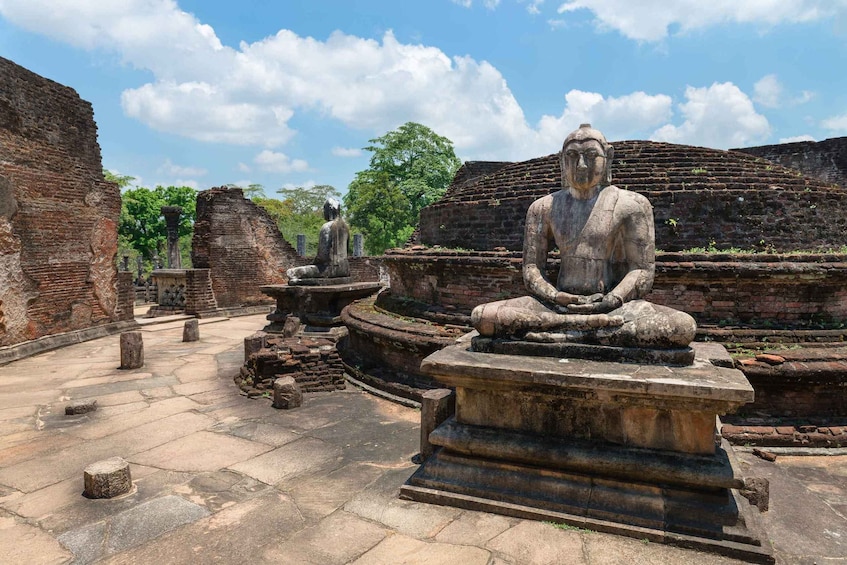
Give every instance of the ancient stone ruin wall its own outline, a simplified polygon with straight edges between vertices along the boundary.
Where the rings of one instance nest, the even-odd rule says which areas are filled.
[[[798,142],[736,149],[739,151],[767,159],[784,166],[801,171],[804,175],[815,178],[847,188],[847,137],[830,138],[820,142]]]
[[[197,217],[192,244],[192,260],[195,268],[210,269],[213,288],[218,307],[227,308],[273,303],[272,299],[260,292],[259,286],[286,283],[285,269],[303,264],[304,260],[298,256],[295,249],[283,238],[274,221],[264,210],[245,197],[239,188],[217,187],[197,194]]]
[[[273,300],[259,290],[260,286],[287,283],[285,271],[291,267],[309,264],[313,258],[299,256],[293,246],[283,238],[275,222],[263,209],[244,197],[241,188],[218,187],[199,193],[197,197],[197,214],[192,245],[192,261],[196,268],[210,269],[213,289],[218,308],[232,308],[263,304],[272,304]],[[381,262],[376,257],[350,257],[349,261],[353,282],[369,282],[378,280]]]
[[[836,324],[847,320],[847,289],[843,283],[847,274],[847,255],[701,255],[664,253],[657,256],[655,282],[647,300],[688,312],[701,324],[770,324],[802,327],[812,324]],[[390,251],[383,261],[390,275],[392,296],[440,306],[447,312],[466,315],[478,304],[527,294],[522,280],[520,252],[460,252],[449,250],[414,249]],[[553,259],[549,265],[548,278],[555,280],[558,263]]]
[[[844,245],[847,228],[847,189],[815,179],[757,157],[737,152],[644,141],[614,142],[613,182],[620,187],[641,193],[649,198],[654,208],[657,249],[676,251],[713,244],[719,248],[739,247],[786,251],[837,248]],[[561,175],[557,154],[523,162],[507,164],[493,172],[474,179],[459,178],[440,201],[422,210],[420,224],[420,240],[424,245],[492,251],[499,247],[516,251],[521,249],[526,211],[532,201],[559,188]]]
[[[132,317],[132,311],[118,307],[116,258],[120,197],[117,186],[104,180],[96,127],[91,104],[80,99],[75,90],[45,79],[0,56],[0,346],[6,346],[50,335],[87,328]]]

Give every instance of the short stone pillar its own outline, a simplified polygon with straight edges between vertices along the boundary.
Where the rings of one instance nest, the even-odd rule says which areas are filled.
[[[129,271],[129,256],[123,256],[122,258],[121,271],[125,271],[123,272]]]
[[[136,265],[137,275],[136,284],[140,285],[143,284],[143,257],[140,255],[136,257]]]
[[[182,342],[190,342],[199,341],[200,336],[199,333],[199,321],[196,319],[185,321],[183,332]]]
[[[119,368],[127,370],[141,368],[144,363],[144,355],[142,335],[140,331],[126,332],[120,335],[120,346],[121,364]]]
[[[363,234],[353,234],[353,257],[360,257],[364,255],[363,238]]]
[[[95,499],[112,498],[129,492],[133,486],[128,462],[120,457],[113,457],[108,459],[91,464],[84,469],[84,496]]]
[[[167,232],[167,257],[169,269],[181,269],[181,258],[178,245],[180,217],[182,213],[182,208],[178,206],[162,206],[161,211],[165,219]]]
[[[276,378],[273,384],[273,407],[281,409],[289,409],[301,406],[302,402],[302,393],[300,388],[292,376]]]
[[[297,237],[296,246],[297,254],[300,256],[305,257],[306,253],[306,236],[303,234],[297,234],[296,239]]]
[[[450,417],[455,411],[455,396],[451,390],[447,389],[435,389],[424,392],[421,396],[421,420],[420,443],[420,458],[422,462],[433,453],[433,446],[429,440],[429,434]]]

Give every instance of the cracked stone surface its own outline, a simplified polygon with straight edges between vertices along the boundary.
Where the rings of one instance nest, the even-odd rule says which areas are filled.
[[[243,360],[243,339],[267,324],[263,315],[239,318],[201,320],[201,339],[182,343],[182,320],[142,326],[146,364],[140,369],[120,372],[118,335],[79,344],[0,366],[0,561],[15,563],[257,563],[342,564],[453,563],[491,565],[539,563],[618,564],[741,564],[719,556],[595,532],[556,528],[548,524],[399,500],[398,488],[416,468],[411,459],[418,449],[420,412],[353,390],[304,395],[303,406],[289,411],[274,410],[269,399],[247,399],[231,381]],[[847,563],[847,456],[780,457],[773,464],[741,452],[738,457],[748,473],[771,480],[771,511],[762,516],[779,563]],[[118,455],[130,462],[135,489],[129,494],[104,501],[83,498],[82,471],[87,464]],[[97,399],[98,411],[71,417],[63,415],[67,403]]]

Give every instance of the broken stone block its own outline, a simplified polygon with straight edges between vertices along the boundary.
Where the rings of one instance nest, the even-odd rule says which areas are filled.
[[[190,342],[199,341],[200,337],[199,332],[199,321],[196,319],[186,321],[184,325],[183,336],[182,342]]]
[[[129,492],[132,486],[131,474],[128,462],[117,456],[94,463],[86,467],[84,471],[84,495],[89,498],[99,499],[116,497]]]
[[[427,459],[433,453],[433,447],[429,440],[429,436],[431,432],[452,415],[455,411],[455,396],[450,389],[435,389],[426,391],[422,394],[421,405],[420,457],[421,461]]]
[[[291,337],[295,336],[298,332],[300,327],[301,322],[299,318],[294,316],[288,316],[285,321],[282,332],[284,337]]]
[[[65,407],[65,415],[77,415],[95,411],[97,410],[97,400],[92,400],[78,401],[70,404]]]
[[[142,367],[144,363],[144,356],[142,335],[140,331],[126,332],[120,335],[121,364],[120,369],[136,369]]]
[[[766,478],[745,478],[745,484],[744,488],[739,490],[739,494],[747,499],[751,505],[756,506],[760,512],[766,512],[769,508],[769,480]]]
[[[273,398],[273,408],[287,409],[299,407],[302,403],[302,392],[293,377],[282,377],[276,379],[273,384],[274,395]]]

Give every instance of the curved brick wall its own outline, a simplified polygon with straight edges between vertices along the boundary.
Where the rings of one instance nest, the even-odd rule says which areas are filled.
[[[73,89],[45,79],[0,56],[0,346],[12,345],[42,337],[132,319],[132,311],[119,303],[115,262],[117,250],[117,227],[120,210],[120,195],[117,186],[104,180],[96,126],[91,105],[81,99]]]
[[[847,319],[847,255],[704,255],[661,253],[657,255],[655,283],[648,300],[688,312],[700,323],[729,323],[747,325],[802,326],[820,323],[839,323]],[[522,280],[520,254],[516,252],[462,252],[451,250],[415,249],[390,251],[383,259],[390,276],[392,296],[443,307],[448,311],[467,315],[477,304],[527,294]],[[550,263],[551,270],[557,269],[555,262]]]
[[[645,141],[614,142],[613,182],[620,187],[638,192],[648,197],[654,207],[657,249],[672,251],[708,246],[713,241],[718,247],[765,248],[780,251],[838,248],[847,242],[847,189],[815,179],[804,177],[798,172],[744,153]],[[498,169],[487,163],[485,169],[495,171],[470,179],[471,171],[459,171],[456,181],[441,200],[421,211],[420,240],[424,245],[486,250],[502,247],[508,250],[521,250],[526,210],[532,201],[559,188],[561,174],[556,154],[523,162],[506,164]]]
[[[847,188],[847,137],[830,138],[820,142],[798,142],[737,149],[739,151],[763,158],[787,167],[798,170],[809,176]]]

